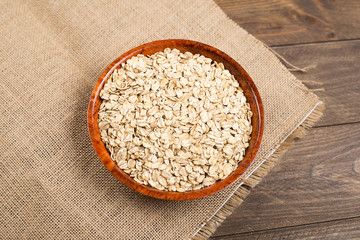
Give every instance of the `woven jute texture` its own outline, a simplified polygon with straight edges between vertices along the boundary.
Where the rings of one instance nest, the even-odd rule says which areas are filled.
[[[219,223],[245,198],[249,191],[270,169],[290,138],[317,120],[319,116],[319,99],[297,80],[263,44],[229,19],[215,3],[207,0],[115,1],[12,1],[0,1],[0,51],[1,55],[0,66],[0,133],[0,238],[37,239],[187,239],[191,237],[201,239],[209,237]],[[86,117],[88,103],[91,91],[101,73],[116,58],[129,49],[150,41],[171,38],[189,39],[206,43],[222,50],[239,62],[254,80],[262,97],[265,113],[265,129],[262,146],[251,169],[237,182],[219,193],[199,200],[183,201],[163,201],[143,196],[124,186],[109,173],[99,160],[93,149],[88,135]]]

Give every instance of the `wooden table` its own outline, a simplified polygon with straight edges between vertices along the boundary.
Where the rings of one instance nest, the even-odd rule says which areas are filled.
[[[296,141],[292,148],[283,156],[279,163],[261,183],[255,187],[245,201],[221,226],[214,235],[213,239],[360,239],[360,0],[337,1],[329,0],[285,0],[281,1],[271,0],[258,1],[248,0],[237,1],[233,0],[215,0],[228,16],[253,35],[267,44],[293,64],[300,67],[314,64],[317,66],[305,73],[293,73],[311,89],[325,88],[316,94],[326,103],[326,109],[323,117],[305,137]]]

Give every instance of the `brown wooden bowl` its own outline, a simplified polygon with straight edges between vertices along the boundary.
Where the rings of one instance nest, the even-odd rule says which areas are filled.
[[[260,146],[263,133],[264,121],[264,115],[262,102],[258,91],[254,83],[246,71],[232,58],[223,52],[211,46],[198,42],[188,40],[176,39],[170,39],[151,42],[132,49],[122,55],[109,65],[99,78],[95,86],[90,99],[87,118],[90,137],[95,150],[105,167],[119,180],[124,184],[138,192],[155,198],[171,200],[181,200],[201,198],[215,193],[223,189],[235,181],[243,174],[253,161]],[[162,191],[149,186],[144,185],[137,182],[117,166],[110,156],[101,139],[97,121],[99,108],[101,103],[99,96],[101,90],[109,77],[115,69],[119,69],[122,63],[126,62],[130,58],[138,54],[151,55],[166,48],[176,48],[183,52],[189,51],[195,54],[201,54],[218,62],[222,62],[226,68],[233,74],[238,81],[251,107],[253,113],[252,122],[253,129],[249,146],[246,150],[244,159],[239,163],[238,168],[234,171],[226,178],[217,182],[210,186],[198,190],[183,192]]]

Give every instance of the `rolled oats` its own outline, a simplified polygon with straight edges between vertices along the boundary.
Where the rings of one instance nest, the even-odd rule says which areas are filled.
[[[188,52],[182,54],[178,49],[167,49],[162,52],[158,52],[150,56],[138,55],[121,64],[121,68],[114,71],[100,93],[100,97],[102,101],[99,112],[98,124],[102,139],[116,164],[138,182],[161,190],[181,192],[200,189],[213,184],[218,180],[224,179],[234,171],[244,156],[252,130],[251,121],[252,113],[249,105],[238,82],[223,65],[201,55]]]

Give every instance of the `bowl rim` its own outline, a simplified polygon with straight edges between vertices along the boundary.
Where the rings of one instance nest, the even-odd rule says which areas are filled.
[[[108,170],[112,174],[125,185],[142,194],[160,199],[173,200],[187,200],[201,198],[215,193],[229,186],[242,176],[246,170],[250,167],[260,147],[262,139],[264,127],[264,111],[262,101],[258,90],[255,84],[247,72],[243,69],[241,65],[228,55],[216,48],[200,42],[182,39],[166,39],[149,42],[131,49],[120,56],[109,65],[100,76],[93,89],[88,107],[87,120],[89,134],[93,146],[100,160]],[[243,79],[250,89],[255,101],[255,106],[250,104],[252,109],[256,108],[258,121],[256,130],[257,134],[250,139],[249,144],[253,141],[252,150],[249,154],[247,147],[244,159],[240,162],[237,169],[232,172],[229,176],[224,179],[220,180],[209,186],[201,189],[182,192],[165,191],[141,184],[137,182],[129,175],[119,168],[115,162],[111,159],[110,155],[101,139],[97,122],[98,116],[98,112],[101,102],[99,96],[100,92],[108,78],[109,78],[114,70],[119,68],[122,63],[132,57],[142,53],[146,49],[156,46],[165,45],[178,44],[186,46],[199,47],[219,56],[224,59],[242,75]],[[251,121],[253,123],[254,116]],[[166,45],[163,49],[167,47]]]

